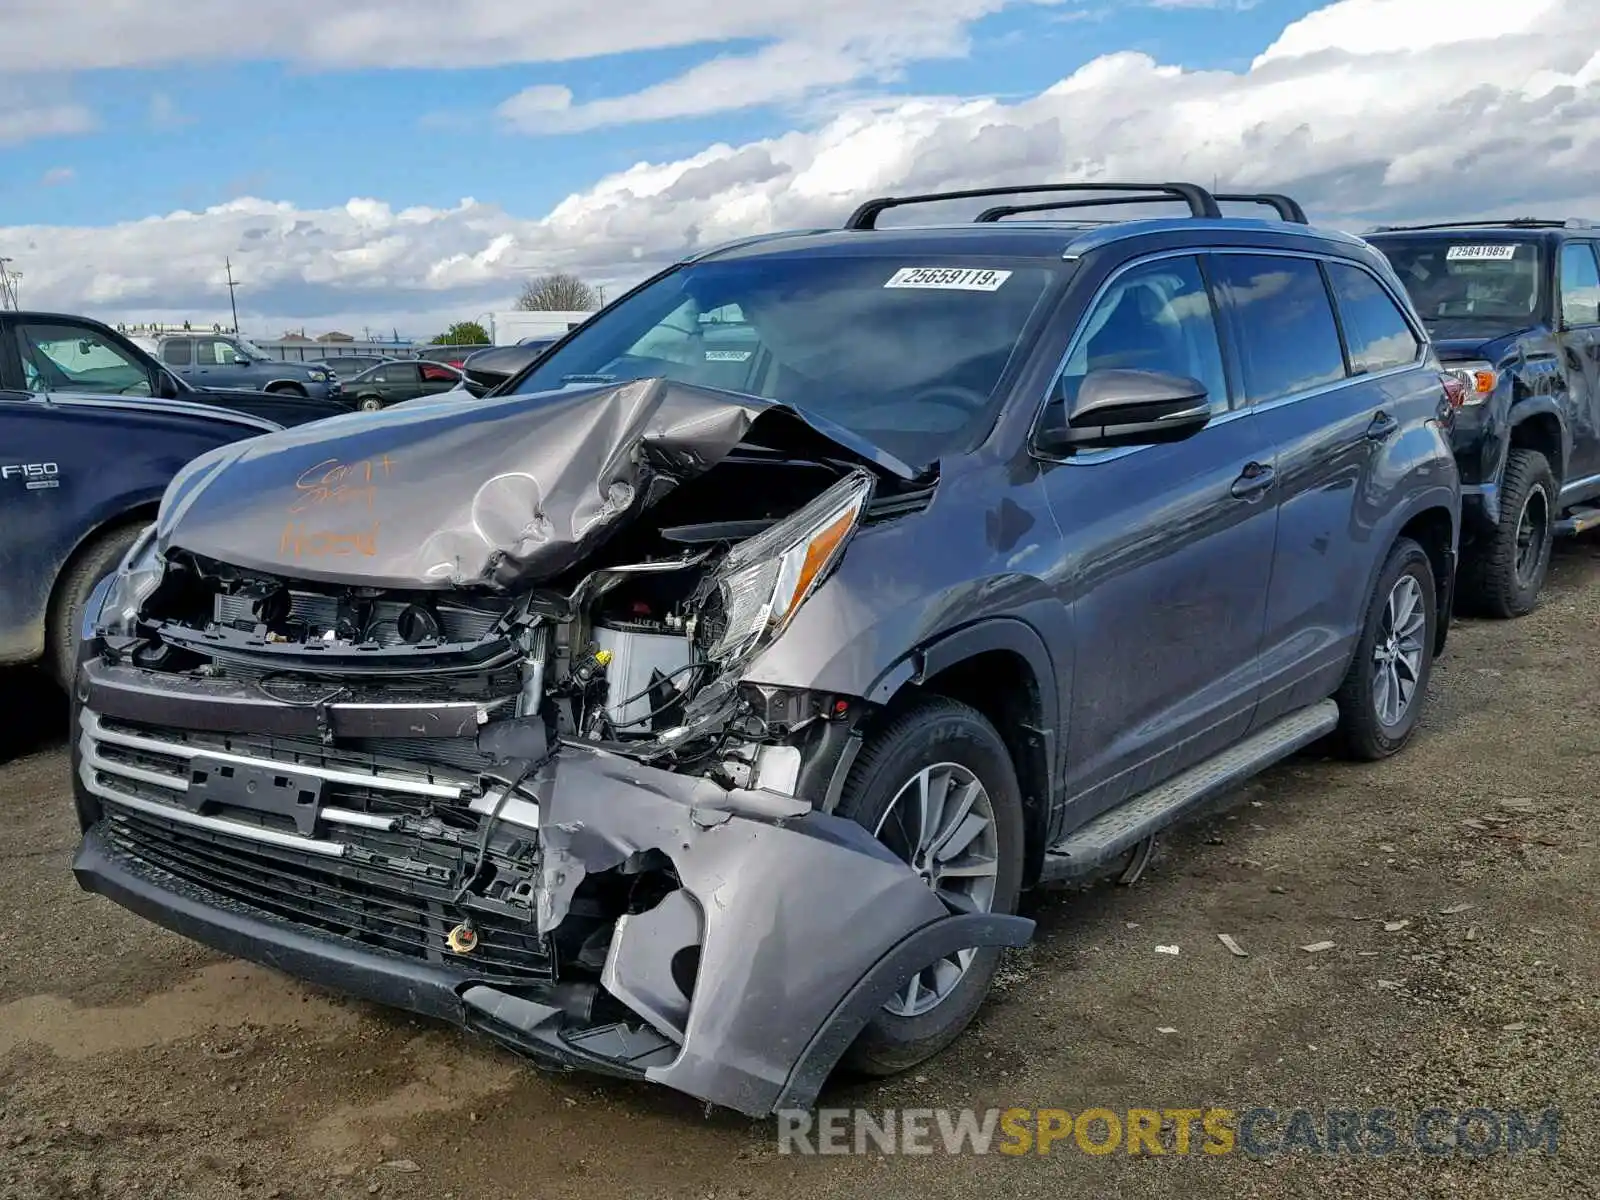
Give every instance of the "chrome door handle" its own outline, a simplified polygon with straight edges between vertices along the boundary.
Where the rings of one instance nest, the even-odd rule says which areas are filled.
[[[1229,489],[1233,497],[1241,499],[1254,499],[1271,487],[1275,477],[1274,469],[1269,465],[1253,461],[1248,463]]]

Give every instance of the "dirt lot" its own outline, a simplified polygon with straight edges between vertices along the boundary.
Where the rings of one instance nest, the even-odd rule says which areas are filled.
[[[835,1083],[826,1105],[1227,1108],[1562,1109],[1560,1154],[1385,1158],[1087,1155],[1062,1142],[1046,1157],[799,1157],[777,1154],[774,1130],[649,1088],[535,1073],[508,1054],[447,1029],[315,991],[268,971],[219,957],[74,889],[62,702],[26,675],[0,676],[0,886],[0,1197],[596,1197],[936,1196],[1573,1197],[1600,1195],[1600,839],[1593,782],[1600,759],[1600,545],[1563,545],[1544,607],[1518,624],[1463,623],[1437,673],[1424,731],[1405,756],[1374,768],[1297,758],[1164,844],[1151,873],[1133,889],[1110,886],[1037,900],[1037,944],[1011,961],[1002,987],[963,1042],[914,1076],[883,1084]],[[1234,958],[1216,934],[1229,932],[1250,954]]]

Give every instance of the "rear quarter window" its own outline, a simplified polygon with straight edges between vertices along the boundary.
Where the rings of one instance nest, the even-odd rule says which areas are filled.
[[[1344,263],[1328,263],[1327,267],[1345,334],[1352,373],[1364,374],[1410,364],[1416,361],[1421,349],[1421,343],[1400,309],[1386,289],[1366,270]]]

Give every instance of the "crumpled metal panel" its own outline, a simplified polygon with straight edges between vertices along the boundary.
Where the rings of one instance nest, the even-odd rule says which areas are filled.
[[[246,569],[359,586],[433,590],[474,585],[497,591],[556,575],[577,564],[619,526],[660,498],[671,486],[706,472],[748,437],[789,450],[854,458],[884,473],[910,479],[917,472],[849,432],[775,402],[655,379],[599,387],[401,407],[313,423],[220,449],[191,463],[170,487],[157,531],[161,549],[180,548]]]
[[[795,807],[796,817],[778,821],[751,816],[766,807],[755,792],[725,791],[702,779],[647,767],[619,756],[568,744],[539,780],[540,834],[544,870],[536,891],[541,929],[560,921],[584,876],[618,867],[640,850],[666,853],[703,916],[704,935],[695,990],[676,1060],[645,1072],[654,1081],[747,1113],[769,1112],[800,1056],[843,996],[891,949],[914,931],[949,918],[944,906],[912,870],[856,823]],[[614,973],[629,975],[628,964],[614,964]],[[701,804],[721,793],[716,807]]]

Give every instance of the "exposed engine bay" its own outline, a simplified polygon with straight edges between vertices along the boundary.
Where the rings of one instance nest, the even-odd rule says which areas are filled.
[[[78,770],[93,823],[77,868],[84,885],[121,899],[131,871],[148,888],[196,888],[353,947],[409,960],[399,996],[365,976],[367,995],[476,1026],[541,1059],[649,1077],[751,1113],[812,1092],[841,1047],[807,1048],[859,981],[913,937],[964,946],[1025,941],[1027,922],[1005,917],[951,917],[915,875],[860,827],[815,811],[816,780],[831,776],[866,705],[862,698],[752,687],[743,671],[826,579],[860,529],[927,504],[933,479],[760,402],[650,380],[586,392],[579,422],[565,402],[516,396],[469,412],[380,414],[306,446],[316,427],[226,448],[191,465],[169,489],[155,533],[134,548],[106,598],[80,688]],[[214,902],[180,928],[246,957],[263,953],[220,920]],[[787,949],[832,938],[841,921],[856,927],[858,945],[801,965]],[[445,451],[482,463],[444,485],[429,464]],[[517,443],[495,419],[500,407],[519,414]],[[141,907],[178,928],[164,898]],[[440,990],[425,1004],[417,970]]]

